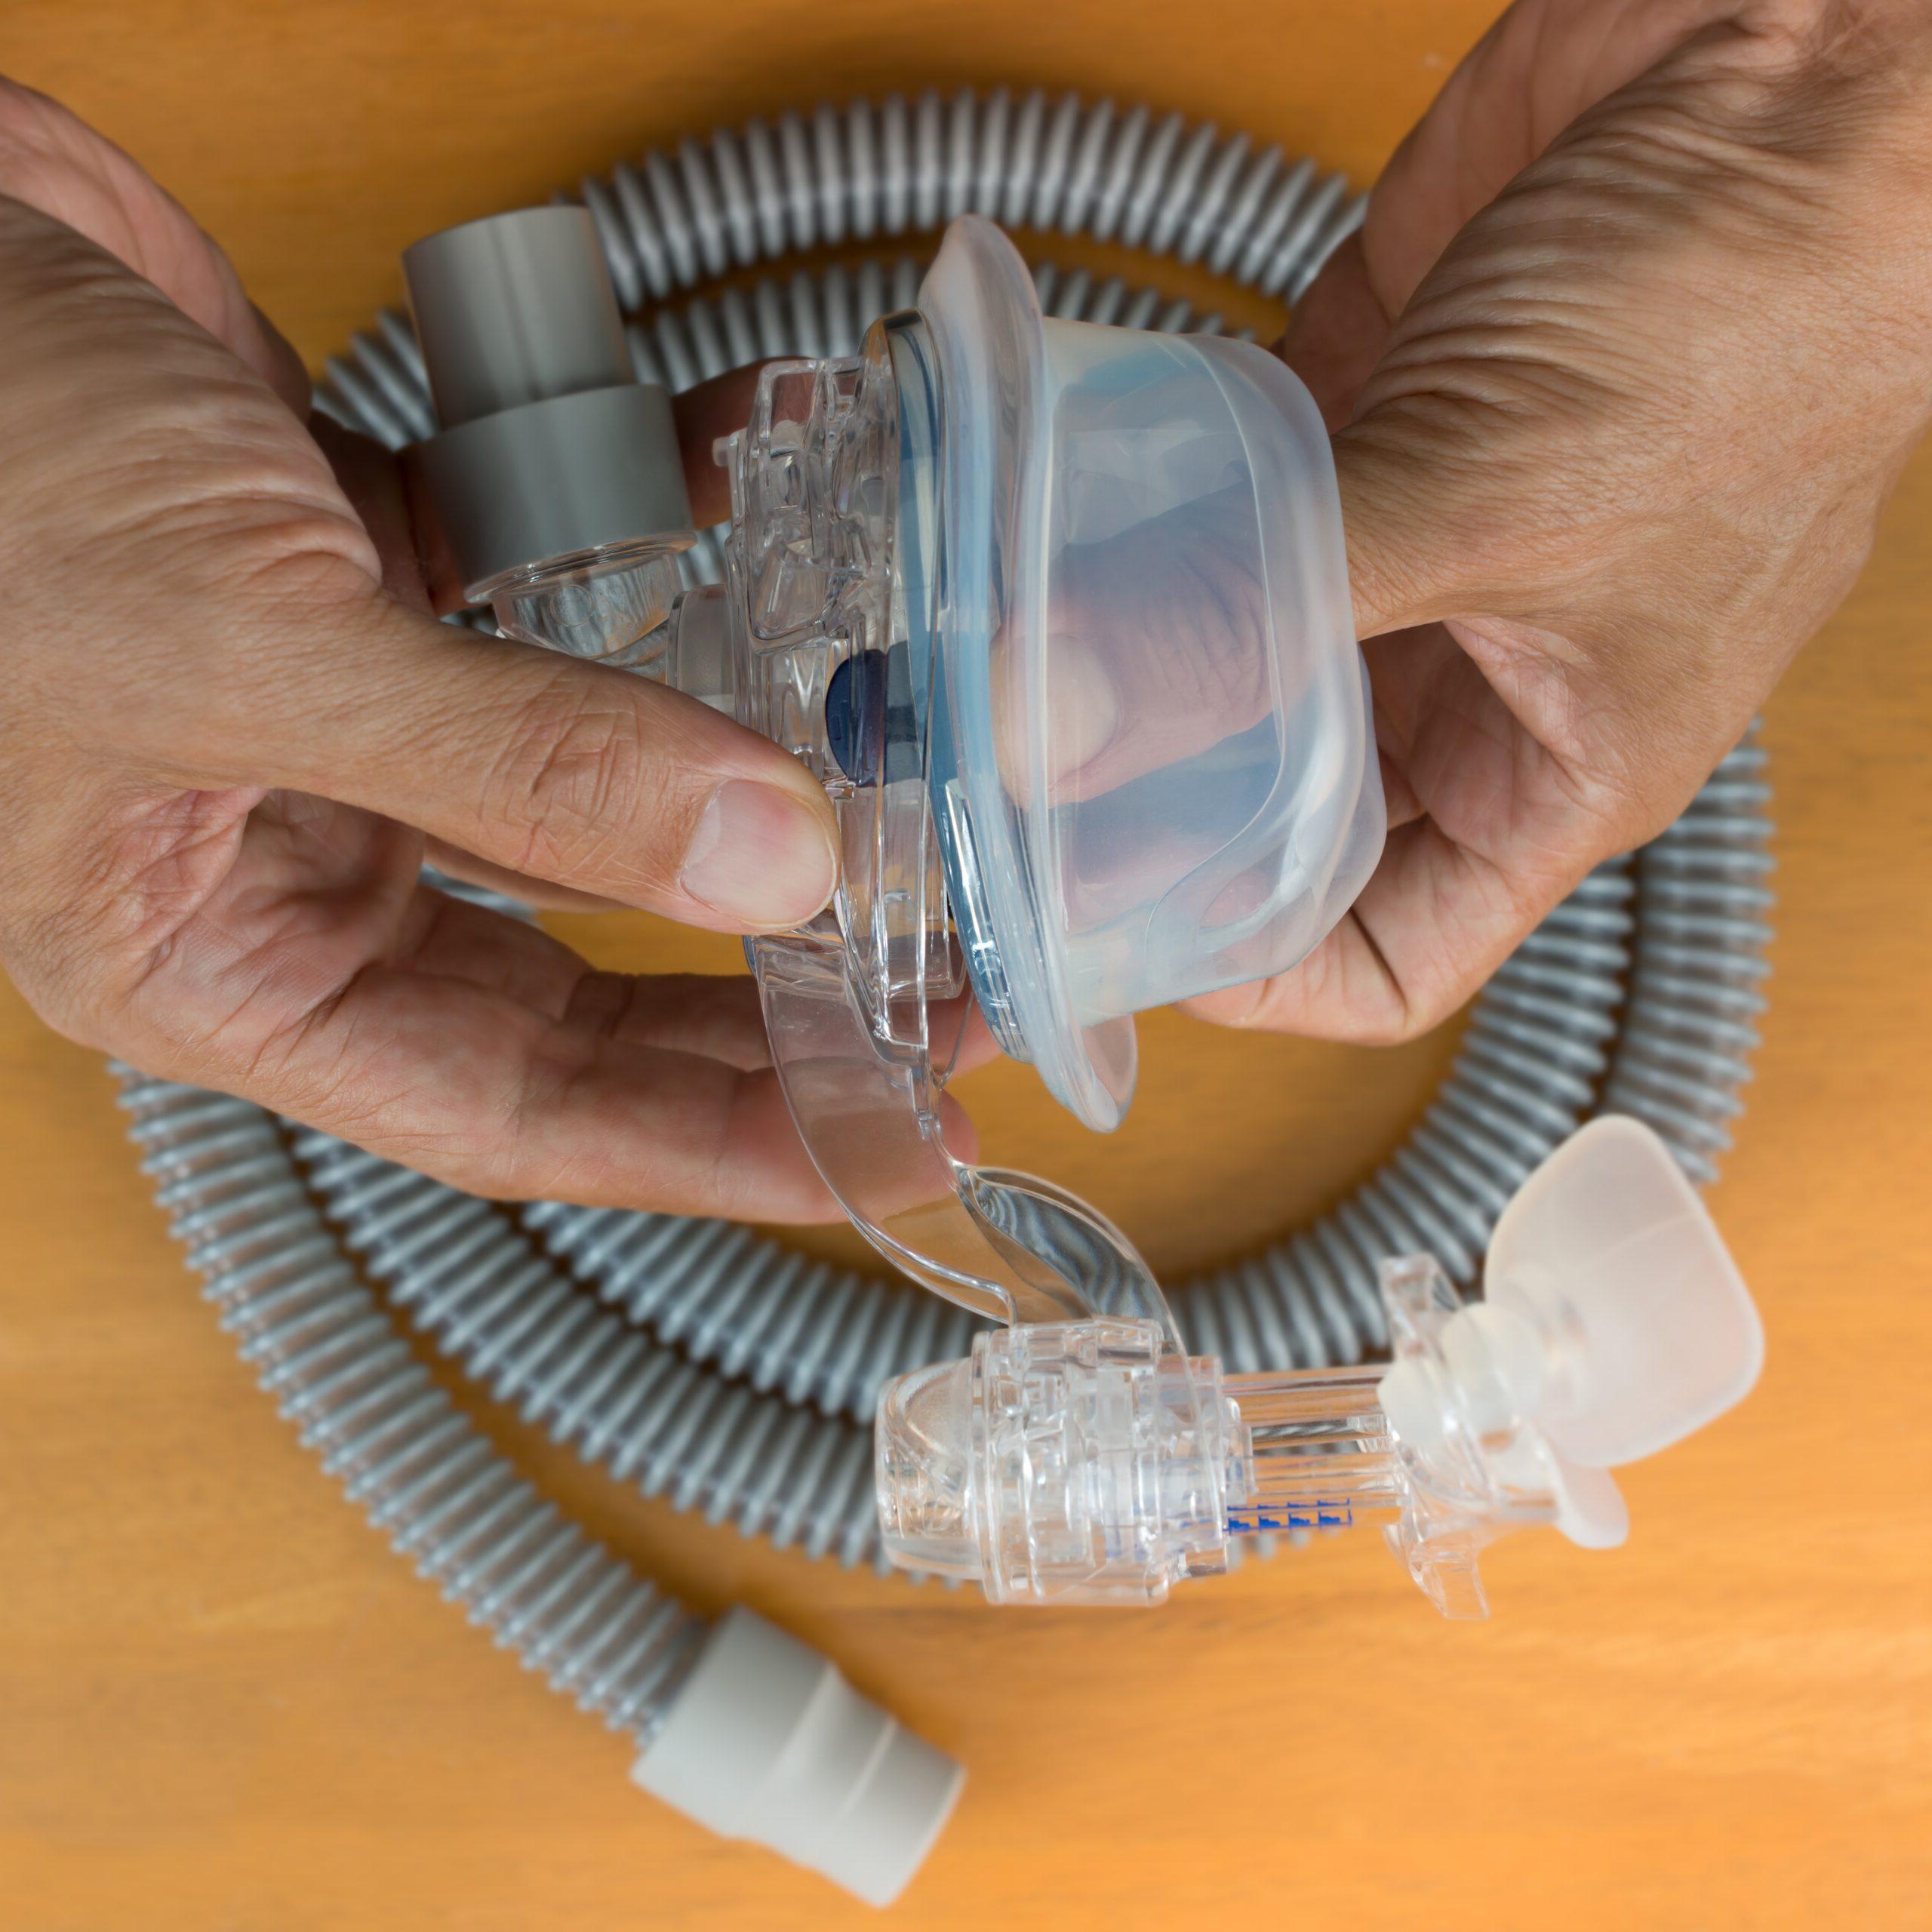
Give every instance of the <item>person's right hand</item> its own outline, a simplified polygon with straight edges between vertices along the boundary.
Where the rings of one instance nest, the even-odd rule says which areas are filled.
[[[824,904],[835,882],[832,818],[820,786],[786,752],[694,702],[624,674],[441,627],[411,603],[372,534],[388,485],[378,464],[361,515],[305,425],[307,388],[297,358],[250,305],[220,251],[134,164],[49,101],[0,82],[0,578],[6,587],[0,734],[0,961],[32,1006],[58,1029],[161,1075],[234,1091],[473,1190],[785,1220],[835,1216],[786,1114],[749,980],[633,980],[598,972],[540,931],[419,884],[423,856],[469,877],[534,880],[727,931],[788,928]],[[691,425],[705,449],[718,422]]]
[[[1374,1041],[1407,1037],[1453,1011],[1592,865],[1663,830],[1741,733],[1791,657],[1848,590],[1867,554],[1880,508],[1932,411],[1932,8],[1895,0],[1518,0],[1456,72],[1376,187],[1361,238],[1337,253],[1301,305],[1284,349],[1334,426],[1358,631],[1367,644],[1392,830],[1380,866],[1343,924],[1293,971],[1189,1003],[1221,1023]]]

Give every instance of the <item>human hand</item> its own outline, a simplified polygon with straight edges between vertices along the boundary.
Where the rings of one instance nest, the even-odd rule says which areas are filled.
[[[8,586],[7,685],[0,696],[0,795],[11,829],[0,872],[0,961],[34,1008],[58,1029],[159,1074],[232,1091],[472,1189],[780,1219],[835,1216],[786,1114],[750,982],[602,974],[537,930],[421,886],[421,862],[539,894],[546,886],[726,930],[789,928],[814,913],[835,884],[832,819],[820,786],[786,753],[691,700],[616,672],[437,626],[407,575],[395,476],[373,447],[338,449],[354,501],[308,429],[303,371],[207,238],[132,162],[47,100],[0,85],[0,572]],[[724,405],[715,394],[686,404],[688,441],[706,456]]]
[[[1392,831],[1383,862],[1347,920],[1293,971],[1189,1002],[1189,1011],[1223,1023],[1375,1041],[1407,1037],[1451,1012],[1595,862],[1655,835],[1681,811],[1862,567],[1884,500],[1932,411],[1932,13],[1891,0],[1626,0],[1621,5],[1520,0],[1460,68],[1377,186],[1362,233],[1329,264],[1300,308],[1283,352],[1322,402],[1336,437],[1358,631],[1367,644]]]

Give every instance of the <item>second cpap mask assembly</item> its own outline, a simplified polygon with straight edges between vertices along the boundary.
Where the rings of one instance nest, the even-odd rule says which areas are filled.
[[[806,928],[747,942],[777,1070],[807,1149],[857,1226],[912,1280],[996,1321],[964,1360],[901,1375],[882,1392],[875,1438],[884,1547],[900,1567],[977,1580],[996,1602],[1158,1601],[1175,1581],[1224,1569],[1236,1537],[1380,1518],[1415,1579],[1446,1614],[1482,1614],[1476,1552],[1509,1527],[1549,1521],[1589,1547],[1620,1543],[1627,1525],[1608,1468],[1667,1446],[1743,1397],[1762,1357],[1756,1313],[1709,1219],[1661,1141],[1632,1121],[1607,1118],[1576,1135],[1525,1183],[1491,1239],[1484,1303],[1466,1309],[1427,1257],[1389,1256],[1380,1272],[1395,1366],[1226,1376],[1214,1357],[1189,1357],[1154,1276],[1118,1229],[1051,1183],[961,1159],[948,1145],[943,1088],[971,1012],[1084,1123],[1110,1130],[1131,1100],[1136,1012],[1287,970],[1343,917],[1379,857],[1385,825],[1365,669],[1353,638],[1338,494],[1319,411],[1294,375],[1253,344],[1048,319],[1013,246],[984,219],[956,220],[912,306],[873,323],[859,356],[768,364],[746,427],[718,445],[732,487],[726,584],[681,590],[677,558],[695,540],[667,397],[635,377],[590,218],[557,206],[485,219],[417,243],[405,261],[440,432],[405,453],[438,608],[487,605],[510,635],[664,681],[786,746],[826,785],[840,822],[844,866],[833,905]]]

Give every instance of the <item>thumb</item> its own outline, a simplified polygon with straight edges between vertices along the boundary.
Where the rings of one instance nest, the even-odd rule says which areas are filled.
[[[1605,288],[1593,338],[1567,318],[1602,281],[1573,236],[1567,258],[1548,237],[1571,216],[1562,187],[1526,180],[1506,202],[1494,205],[1465,229],[1399,318],[1358,398],[1353,420],[1333,438],[1358,638],[1475,615],[1541,623],[1571,608],[1599,572],[1607,535],[1627,514],[1646,444],[1642,426],[1632,422],[1632,356],[1617,350],[1614,287]]]
[[[1338,434],[1333,444],[1347,555],[1355,633],[1360,640],[1476,611],[1495,611],[1504,586],[1481,584],[1488,535],[1499,521],[1494,509],[1478,503],[1466,453],[1425,412],[1385,407]]]
[[[272,684],[245,694],[245,709],[205,700],[171,743],[174,760],[197,775],[312,792],[402,822],[503,869],[696,924],[731,931],[786,929],[808,921],[829,899],[838,872],[836,825],[825,791],[796,758],[694,700],[620,671],[443,626],[389,598],[364,579],[352,595],[315,601],[296,614],[286,598],[271,598],[249,625],[278,667]]]

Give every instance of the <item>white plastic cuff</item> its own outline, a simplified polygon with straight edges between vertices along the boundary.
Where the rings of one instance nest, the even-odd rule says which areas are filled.
[[[715,1630],[658,1732],[633,1766],[632,1777],[641,1787],[721,1835],[757,1841],[825,1875],[872,1906],[889,1905],[912,1877],[943,1827],[963,1784],[964,1767],[902,1727],[894,1717],[852,1689],[829,1660],[742,1607],[733,1610]]]

